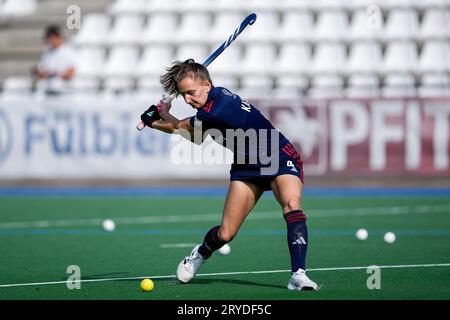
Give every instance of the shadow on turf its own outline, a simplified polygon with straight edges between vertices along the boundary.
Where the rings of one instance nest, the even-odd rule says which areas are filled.
[[[198,278],[191,282],[190,281],[189,285],[202,285],[209,284],[217,282],[227,283],[241,285],[245,285],[261,287],[265,287],[281,289],[285,290],[286,288],[285,286],[277,285],[264,284],[256,282],[250,281],[241,280],[225,279],[216,278],[206,279],[202,279]]]

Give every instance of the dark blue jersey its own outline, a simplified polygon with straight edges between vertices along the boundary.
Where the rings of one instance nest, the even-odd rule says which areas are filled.
[[[232,93],[227,89],[220,87],[212,87],[209,93],[206,103],[202,108],[198,109],[197,113],[191,120],[191,125],[197,129],[201,127],[203,133],[207,132],[217,142],[233,151],[234,155],[234,165],[241,165],[260,166],[268,163],[264,159],[273,155],[278,155],[281,149],[290,143],[278,130],[276,130],[273,126],[258,110],[245,100],[241,99],[238,95]]]

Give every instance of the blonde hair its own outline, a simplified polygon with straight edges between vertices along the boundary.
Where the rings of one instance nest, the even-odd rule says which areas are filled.
[[[179,94],[178,85],[180,81],[187,77],[191,77],[196,80],[209,81],[212,85],[212,81],[209,73],[206,67],[201,64],[197,63],[192,59],[189,59],[184,61],[175,61],[170,67],[166,68],[166,73],[160,77],[160,82],[166,92],[170,95],[175,94],[177,97]]]

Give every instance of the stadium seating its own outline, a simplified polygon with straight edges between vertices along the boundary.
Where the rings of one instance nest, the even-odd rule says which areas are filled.
[[[442,73],[432,73],[430,74],[425,74],[422,78],[422,82],[418,90],[419,92],[419,96],[424,97],[448,97],[450,94],[450,79],[448,74]]]
[[[28,93],[31,92],[32,86],[32,82],[29,77],[17,76],[9,77],[3,81],[3,89],[2,93],[0,97],[1,100],[14,100],[22,98]]]
[[[289,74],[293,75],[310,72],[310,68],[312,55],[312,50],[310,45],[306,44],[288,43],[282,44],[282,46],[274,67],[275,68],[274,72],[279,73],[284,75]]]
[[[450,37],[450,9],[443,10],[438,8],[433,8],[425,11],[422,24],[420,30],[420,36],[424,39],[437,38],[442,39]]]
[[[325,42],[317,45],[314,60],[314,72],[319,73],[340,73],[344,71],[346,66],[346,50],[344,44],[340,43],[329,43]]]
[[[104,68],[103,72],[106,77],[115,76],[133,76],[135,72],[138,59],[139,53],[137,48],[132,46],[117,46],[112,49],[106,62]]]
[[[344,83],[342,78],[338,75],[317,75],[313,77],[312,86],[308,95],[312,98],[320,99],[327,98],[338,98],[344,96]]]
[[[115,18],[114,24],[107,37],[109,44],[136,44],[140,39],[141,30],[143,29],[144,19],[142,16],[133,14],[121,14]]]
[[[36,8],[37,4],[37,0],[5,0],[2,2],[0,2],[0,17],[19,17],[32,14]]]
[[[258,21],[246,30],[234,44],[208,67],[216,79],[215,83],[222,81],[227,85],[247,91],[272,90],[278,94],[300,92],[307,94],[310,89],[313,96],[336,96],[336,90],[342,90],[341,95],[360,96],[366,94],[371,97],[379,95],[429,93],[432,87],[443,87],[437,91],[441,94],[449,90],[450,60],[450,0],[261,0],[241,1],[219,0],[115,0],[101,12],[84,14],[81,30],[70,39],[79,51],[77,73],[82,79],[96,79],[106,84],[109,77],[124,77],[135,82],[137,90],[144,89],[140,81],[161,74],[172,61],[193,58],[201,63],[220,43],[224,42],[249,12],[257,12]],[[0,4],[0,15],[14,11],[19,3],[28,4],[28,8],[36,7],[36,0],[2,0]],[[74,90],[82,90],[82,86],[75,85]],[[126,84],[130,83],[117,81],[114,85]]]
[[[378,77],[374,74],[354,74],[349,77],[349,84],[346,91],[346,96],[352,98],[375,98],[380,96],[379,81]]]
[[[173,35],[175,34],[177,26],[177,18],[175,14],[167,13],[161,13],[159,14],[154,14],[149,17],[149,20],[146,25],[143,29],[139,39],[142,44],[149,44],[172,43],[174,42]]]
[[[100,47],[84,47],[79,50],[78,55],[76,70],[77,75],[84,77],[100,77],[102,72],[105,59],[106,55],[104,49]]]
[[[416,96],[416,90],[414,77],[410,74],[402,73],[393,73],[386,76],[385,82],[385,86],[383,87],[382,94],[384,97],[391,98],[412,97]]]
[[[368,41],[362,42],[354,42],[350,50],[348,62],[349,71],[353,73],[357,73],[364,72],[373,73],[377,72],[381,70],[383,66],[383,60],[381,47],[378,42]]]
[[[322,10],[319,14],[317,25],[315,32],[316,38],[320,41],[341,41],[345,40],[348,34],[348,15],[342,10]]]
[[[289,41],[309,41],[313,40],[314,30],[314,17],[312,12],[308,11],[289,11],[284,14],[283,23],[282,21],[281,25],[277,34],[277,38],[284,42]]]
[[[140,60],[137,65],[136,73],[140,75],[161,74],[164,72],[164,67],[169,65],[174,60],[173,57],[174,55],[172,46],[168,45],[161,45],[155,46],[149,45],[151,46],[146,47]]]
[[[209,41],[208,36],[208,32],[211,26],[211,16],[207,13],[187,13],[182,16],[181,20],[180,25],[175,35],[172,35],[171,39],[180,43],[184,43],[188,42],[193,43],[203,43]]]
[[[422,49],[422,53],[420,59],[420,70],[423,72],[427,72],[432,71],[437,72],[442,71],[446,72],[450,72],[450,42],[443,40],[430,40],[426,41]]]
[[[75,36],[73,40],[75,44],[82,45],[98,45],[104,43],[110,29],[111,20],[109,16],[104,14],[93,13],[95,14],[88,14],[83,18],[82,27],[79,33]]]
[[[395,42],[390,42],[387,46],[385,57],[385,63],[384,67],[386,72],[416,72],[418,65],[418,57],[417,48],[414,42],[410,41],[393,41]]]

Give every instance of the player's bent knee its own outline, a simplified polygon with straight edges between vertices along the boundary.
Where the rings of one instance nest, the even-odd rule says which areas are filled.
[[[288,200],[286,204],[283,207],[283,212],[285,213],[290,212],[296,210],[300,210],[300,201],[296,199],[290,199],[292,200]]]

